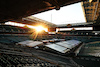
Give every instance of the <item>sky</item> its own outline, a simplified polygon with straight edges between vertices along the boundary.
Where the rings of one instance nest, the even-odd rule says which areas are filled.
[[[55,10],[55,9],[48,11],[40,13],[33,15],[35,17],[45,20],[49,22],[51,22],[58,25],[61,24],[67,24],[78,23],[82,23],[86,22],[83,12],[81,5],[81,2],[78,3],[66,6],[60,8],[60,10]]]

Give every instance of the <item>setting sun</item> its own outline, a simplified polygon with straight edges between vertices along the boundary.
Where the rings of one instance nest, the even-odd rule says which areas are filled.
[[[35,28],[37,32],[42,32],[40,31],[45,30],[47,33],[47,29],[42,26],[38,26]]]

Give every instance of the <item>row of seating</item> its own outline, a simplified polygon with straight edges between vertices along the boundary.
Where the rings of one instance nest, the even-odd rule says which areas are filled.
[[[59,32],[60,34],[67,35],[100,35],[100,33],[98,33],[98,34],[91,31],[76,31],[78,32],[74,31],[73,32],[71,31],[69,32]]]
[[[21,36],[24,34],[20,35],[16,35],[12,34],[13,35],[9,35],[3,34],[5,35],[0,35],[0,43],[7,44],[16,43],[22,41],[29,40],[29,38],[30,40],[29,35],[25,36]]]
[[[79,67],[100,67],[99,61],[100,63],[100,58],[92,57],[88,56],[84,57],[80,56],[81,57],[75,57],[77,58],[74,57],[73,59],[76,63],[80,65]]]
[[[11,35],[8,35],[8,34],[0,34],[0,43],[7,43],[8,45],[9,43],[16,43],[16,42],[21,42],[21,41],[30,40],[30,39],[34,39],[34,35],[33,38],[32,37],[30,34],[11,34]],[[73,40],[78,40],[82,42],[89,43],[89,42],[100,41],[100,37],[97,36],[67,36],[65,37],[65,40],[72,40],[73,39]],[[44,35],[40,37],[38,36],[38,37],[37,36],[35,40],[43,40],[44,39],[45,40],[45,39],[50,39],[50,37],[52,37],[51,39],[55,36],[51,36],[49,37],[50,36]],[[56,35],[55,35],[56,36]]]
[[[87,44],[86,47],[100,47],[100,43],[94,43],[92,44]]]
[[[6,25],[0,25],[0,32],[4,32],[15,33],[28,33],[29,29],[27,28],[14,26]]]
[[[96,36],[66,36],[65,39],[68,40],[72,39],[81,41],[87,43],[96,41],[100,41],[100,37]]]
[[[50,63],[43,60],[39,59],[35,57],[29,56],[23,56],[15,55],[5,54],[1,54],[0,57],[0,67],[5,67],[9,66],[14,67],[26,67],[24,66],[29,67],[58,67],[55,65]]]

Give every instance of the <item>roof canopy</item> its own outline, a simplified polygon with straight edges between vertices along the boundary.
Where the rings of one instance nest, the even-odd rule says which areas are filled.
[[[7,21],[15,21],[23,18],[31,15],[36,14],[40,12],[47,11],[45,10],[58,9],[56,10],[60,9],[60,7],[68,5],[74,3],[82,1],[83,0],[0,0],[0,21],[1,23]]]

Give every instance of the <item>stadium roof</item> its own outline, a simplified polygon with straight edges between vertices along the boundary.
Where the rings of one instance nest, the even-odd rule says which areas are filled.
[[[6,21],[13,21],[20,20],[25,17],[36,14],[40,12],[41,12],[53,9],[58,9],[56,10],[60,9],[60,7],[64,6],[78,2],[83,1],[81,0],[0,0],[0,22],[3,23]]]
[[[99,0],[95,1],[97,0],[92,0],[92,2],[87,2],[87,1],[82,3],[83,11],[87,22],[92,22],[96,21],[99,15],[100,9],[100,4]]]
[[[13,22],[21,23],[34,26],[41,25],[43,25],[47,27],[56,27],[56,25],[47,21],[31,16],[27,16],[29,17],[22,18],[22,20],[17,20]]]
[[[58,28],[64,28],[77,27],[92,27],[93,26],[93,22],[88,22],[90,23],[79,23],[69,24],[65,24],[57,25]]]

